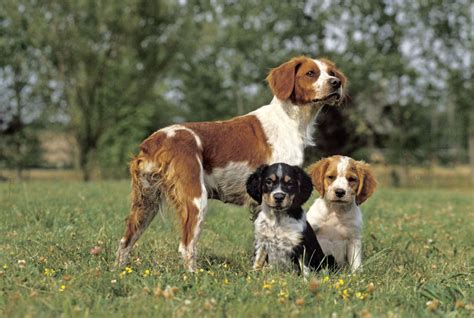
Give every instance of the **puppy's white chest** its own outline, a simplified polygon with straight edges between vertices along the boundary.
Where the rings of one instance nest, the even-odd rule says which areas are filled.
[[[262,239],[269,242],[278,243],[283,243],[283,245],[288,245],[295,246],[301,242],[302,236],[303,227],[300,223],[302,222],[292,222],[285,220],[278,222],[280,223],[270,222],[267,220],[262,220],[256,223],[256,235]]]
[[[279,220],[267,218],[262,211],[255,222],[255,237],[257,242],[263,246],[268,253],[269,264],[288,264],[292,252],[295,247],[301,243],[303,231],[306,223],[301,220],[296,220],[289,217],[281,217]]]
[[[318,230],[317,234],[321,237],[330,240],[338,241],[345,240],[349,239],[353,233],[351,233],[351,229],[349,228],[343,223],[333,214],[326,216],[326,218],[322,219],[318,225]]]

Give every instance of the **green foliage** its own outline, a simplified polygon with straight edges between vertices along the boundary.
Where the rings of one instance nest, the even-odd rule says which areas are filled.
[[[293,273],[280,273],[274,270],[255,271],[251,269],[253,228],[246,209],[212,201],[207,215],[199,246],[199,266],[202,270],[193,275],[184,272],[177,251],[179,232],[174,224],[177,217],[173,211],[157,216],[132,253],[133,261],[128,270],[116,270],[112,267],[118,242],[124,230],[124,218],[129,210],[128,181],[91,183],[51,182],[0,184],[2,220],[0,224],[0,315],[9,317],[42,316],[198,316],[315,316],[364,316],[364,309],[374,316],[426,317],[430,315],[472,317],[473,303],[472,254],[473,236],[469,235],[472,225],[465,220],[474,203],[468,189],[381,189],[362,206],[365,224],[363,233],[364,271],[354,275],[344,271],[330,274],[324,273],[312,275],[307,281]],[[168,286],[177,288],[173,296],[165,292]],[[427,301],[440,302],[437,306],[427,307]],[[313,275],[317,284],[309,285]],[[90,251],[96,245],[102,249]]]
[[[38,137],[35,130],[30,127],[22,129],[18,132],[11,134],[2,134],[0,140],[0,162],[4,162],[3,168],[14,169],[17,171],[17,175],[21,178],[22,170],[28,168],[38,166],[41,162],[41,156],[42,152],[40,148]]]
[[[1,3],[0,18],[0,75],[3,100],[12,100],[15,91],[20,92],[22,112],[13,103],[1,110],[0,131],[9,125],[15,114],[23,114],[19,120],[25,126],[32,124],[31,115],[45,127],[55,123],[67,128],[77,141],[78,161],[86,180],[97,167],[103,177],[119,177],[124,175],[129,155],[148,134],[170,123],[224,119],[243,114],[269,102],[272,97],[264,80],[271,68],[296,55],[326,56],[335,61],[349,78],[349,97],[345,107],[323,111],[318,121],[317,147],[308,152],[309,161],[333,153],[368,156],[376,149],[389,163],[412,164],[467,162],[469,129],[472,125],[472,73],[469,1],[354,1],[350,0],[326,1],[227,1],[140,1],[100,2],[87,0],[50,2],[8,0]]]

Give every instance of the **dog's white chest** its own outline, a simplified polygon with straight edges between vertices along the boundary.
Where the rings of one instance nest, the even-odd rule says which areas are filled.
[[[362,221],[360,210],[356,207],[347,211],[343,214],[338,214],[328,209],[323,200],[319,197],[311,207],[307,215],[307,220],[315,231],[319,243],[323,251],[327,255],[331,255],[335,258],[338,265],[342,266],[347,263],[347,251],[351,240],[360,238],[361,233]]]
[[[285,216],[280,217],[279,219],[267,217],[265,213],[261,212],[255,223],[255,235],[256,241],[263,245],[268,254],[268,259],[270,264],[284,265],[288,265],[294,248],[301,243],[302,235],[306,225],[306,220],[298,220]]]
[[[299,130],[299,123],[295,120],[287,116],[282,109],[275,104],[270,104],[252,112],[260,121],[267,138],[267,142],[271,145],[272,151],[272,155],[269,164],[280,162],[284,162],[288,164],[300,166],[303,164],[304,156],[304,137]]]

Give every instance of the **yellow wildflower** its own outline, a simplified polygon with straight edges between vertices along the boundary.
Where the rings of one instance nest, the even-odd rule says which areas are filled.
[[[56,272],[55,271],[54,269],[45,268],[44,273],[44,275],[50,277],[54,276]]]
[[[339,279],[338,281],[334,286],[335,289],[339,289],[340,286],[341,288],[344,284],[344,280],[343,279]]]
[[[226,277],[224,280],[224,285],[228,285],[229,283],[228,279]]]
[[[149,269],[145,269],[147,270],[144,270],[143,275],[145,277],[147,277],[151,275],[151,271]]]
[[[328,276],[326,276],[324,277],[322,282],[325,283],[327,283],[329,281],[330,277]]]
[[[134,270],[130,267],[125,267],[125,272],[128,273],[132,273],[133,271]]]
[[[66,286],[65,285],[61,285],[59,289],[59,292],[63,292],[66,288]]]
[[[4,270],[8,269],[8,265],[6,264],[4,264],[3,267]]]
[[[278,293],[279,298],[288,298],[289,296],[289,295],[288,291],[284,290],[280,290],[279,295]]]
[[[347,300],[348,299],[350,295],[349,292],[349,288],[348,290],[347,288],[343,290],[341,294],[341,295],[344,300]]]
[[[266,282],[266,280],[263,285],[263,289],[270,289],[272,288],[272,284],[270,282]]]

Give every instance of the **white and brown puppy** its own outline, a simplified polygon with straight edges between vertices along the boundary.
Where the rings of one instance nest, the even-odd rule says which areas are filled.
[[[325,254],[333,256],[339,267],[349,265],[352,271],[360,269],[362,258],[362,248],[361,237],[363,224],[361,210],[359,206],[371,196],[375,190],[377,184],[374,176],[370,169],[369,165],[362,161],[356,161],[348,157],[338,155],[323,159],[309,167],[309,172],[313,184],[320,196],[311,207],[307,215],[307,220],[311,225]]]
[[[249,195],[263,207],[254,223],[255,233],[255,252],[254,269],[260,268],[266,263],[284,270],[296,269],[300,272],[306,273],[310,270],[318,270],[323,264],[325,257],[313,230],[307,221],[302,206],[309,198],[313,188],[310,177],[298,166],[291,166],[284,163],[278,163],[271,165],[262,165],[250,176],[246,184]]]
[[[127,263],[131,249],[157,214],[164,199],[176,209],[181,222],[181,241],[179,249],[186,267],[190,271],[195,270],[196,246],[201,226],[210,198],[240,205],[248,205],[251,201],[245,190],[245,182],[250,174],[260,165],[278,162],[286,162],[292,165],[302,165],[304,148],[312,143],[312,134],[315,117],[323,105],[338,105],[343,98],[346,79],[333,63],[324,59],[313,59],[302,56],[293,59],[271,70],[267,80],[274,96],[270,104],[263,106],[248,114],[224,121],[184,123],[160,129],[144,140],[140,147],[140,153],[130,162],[130,171],[132,179],[132,204],[124,235],[120,242],[117,252],[117,264],[122,266]]]

